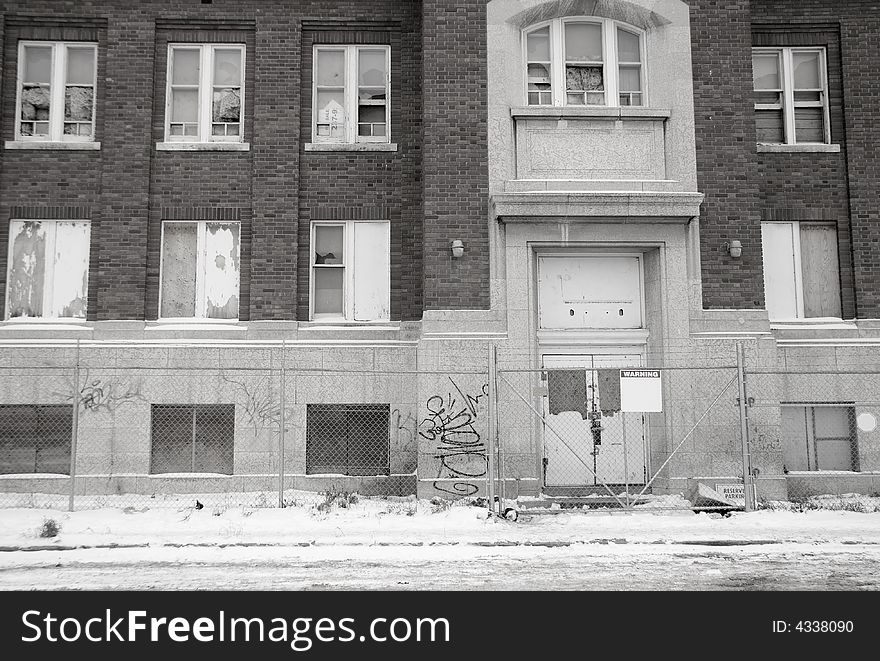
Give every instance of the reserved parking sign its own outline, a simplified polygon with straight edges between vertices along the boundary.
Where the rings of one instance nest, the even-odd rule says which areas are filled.
[[[662,379],[660,370],[642,369],[620,369],[620,378],[621,412],[662,412]]]

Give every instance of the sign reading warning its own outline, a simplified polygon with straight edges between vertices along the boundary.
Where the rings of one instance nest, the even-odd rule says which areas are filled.
[[[642,369],[620,369],[620,384],[621,412],[662,412],[662,379],[660,370]]]

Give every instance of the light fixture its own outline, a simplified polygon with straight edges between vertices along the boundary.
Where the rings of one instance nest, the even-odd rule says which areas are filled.
[[[464,243],[460,240],[457,239],[452,241],[450,245],[453,258],[461,258],[464,252]]]
[[[738,240],[733,240],[724,243],[723,248],[728,252],[731,257],[736,258],[741,257],[742,253],[742,243]]]

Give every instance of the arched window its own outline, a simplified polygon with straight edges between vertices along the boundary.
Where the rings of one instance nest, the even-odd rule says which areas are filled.
[[[539,106],[640,106],[645,104],[644,65],[644,35],[639,30],[609,19],[593,18],[561,18],[535,26],[524,32],[527,94],[527,104]]]

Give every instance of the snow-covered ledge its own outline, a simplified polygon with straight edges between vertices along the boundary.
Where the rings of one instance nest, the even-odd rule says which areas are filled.
[[[6,141],[4,144],[4,149],[9,150],[47,150],[84,151],[101,150],[101,142],[65,142],[43,141]]]
[[[198,151],[202,152],[207,151],[250,151],[250,143],[242,142],[237,143],[229,142],[214,142],[210,143],[190,142],[156,142],[156,151]]]

